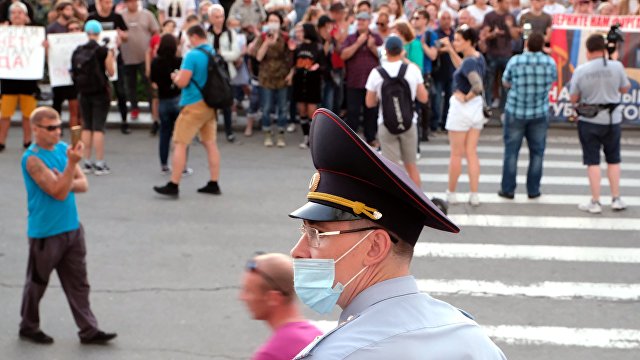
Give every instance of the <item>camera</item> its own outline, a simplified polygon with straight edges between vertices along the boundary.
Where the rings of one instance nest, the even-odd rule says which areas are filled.
[[[440,41],[442,40],[437,39],[439,40],[435,40],[434,45],[436,48],[440,48],[444,46],[444,44]]]
[[[530,23],[527,23],[523,24],[523,39],[526,40],[528,39],[532,31],[532,26]]]
[[[624,42],[624,37],[623,33],[620,29],[620,24],[615,24],[611,26],[609,31],[606,36],[607,48],[608,53],[610,58],[617,48],[617,44],[620,42]]]

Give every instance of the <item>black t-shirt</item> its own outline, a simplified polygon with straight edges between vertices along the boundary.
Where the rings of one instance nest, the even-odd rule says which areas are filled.
[[[96,12],[91,13],[88,17],[86,21],[92,20],[96,20],[101,23],[104,31],[120,29],[127,32],[128,28],[122,16],[113,11],[106,17],[102,17]]]
[[[53,34],[66,33],[68,32],[67,27],[61,24],[57,21],[53,21],[50,25],[47,26],[46,31],[47,34]]]
[[[101,23],[104,31],[113,30],[119,29],[127,32],[128,28],[123,18],[120,14],[115,13],[112,8],[111,13],[106,17],[102,17],[96,12],[91,13],[88,17],[86,21],[92,20],[96,20]],[[124,64],[122,58],[121,53],[118,53],[117,62],[119,66]]]
[[[171,79],[171,74],[174,70],[179,69],[183,58],[178,57],[168,58],[159,56],[152,60],[151,69],[150,80],[158,85],[158,95],[160,99],[164,99],[173,98],[180,95],[181,89],[174,85]]]
[[[442,81],[447,81],[452,79],[455,68],[451,59],[450,55],[446,53],[438,53],[440,64],[439,68],[431,74],[433,78]],[[451,43],[453,43],[454,34],[455,32],[451,29],[449,36],[441,29],[439,28],[435,31],[438,39],[448,37]]]

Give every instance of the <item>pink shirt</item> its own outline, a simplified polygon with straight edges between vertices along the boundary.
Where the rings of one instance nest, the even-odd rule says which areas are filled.
[[[322,332],[312,324],[306,321],[294,322],[287,323],[278,328],[268,340],[255,353],[252,358],[254,360],[291,360],[303,349],[318,336],[322,335]]]

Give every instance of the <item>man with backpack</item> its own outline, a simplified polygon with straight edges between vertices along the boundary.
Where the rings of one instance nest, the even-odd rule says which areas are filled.
[[[428,99],[428,94],[423,82],[421,70],[415,65],[406,60],[402,40],[396,36],[391,36],[386,40],[385,47],[388,60],[380,66],[371,71],[366,83],[366,106],[370,108],[376,107],[380,101],[378,113],[378,126],[378,133],[382,155],[398,164],[402,161],[411,179],[419,186],[421,185],[420,176],[416,163],[418,134],[417,127],[417,117],[414,104],[415,100],[424,104]]]
[[[97,20],[90,20],[84,25],[89,41],[85,44],[80,46],[73,52],[71,61],[72,65],[71,75],[80,99],[80,107],[83,119],[82,141],[85,145],[84,154],[84,163],[82,167],[83,172],[87,173],[92,172],[96,175],[104,175],[109,174],[110,170],[104,159],[104,137],[105,125],[110,107],[110,94],[107,75],[113,76],[115,69],[115,63],[113,51],[104,46],[98,44],[99,38],[103,28]],[[90,162],[92,147],[95,153],[96,163]]]
[[[207,79],[213,76],[209,70],[210,61],[213,61],[214,50],[207,42],[207,37],[204,29],[199,25],[194,25],[187,30],[187,36],[192,48],[184,57],[180,70],[171,75],[173,81],[176,86],[182,89],[181,98],[179,104],[182,109],[176,121],[173,135],[174,151],[172,159],[172,172],[171,179],[165,186],[155,186],[154,190],[159,194],[176,197],[179,193],[179,183],[186,163],[187,147],[191,142],[195,135],[199,133],[201,143],[206,149],[210,173],[210,181],[197,192],[217,195],[221,194],[218,182],[219,174],[220,156],[216,141],[217,131],[216,110],[211,105],[210,83]]]

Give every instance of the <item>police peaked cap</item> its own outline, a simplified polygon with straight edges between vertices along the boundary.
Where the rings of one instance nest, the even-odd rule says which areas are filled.
[[[314,165],[317,170],[310,181],[306,204],[291,213],[290,217],[314,222],[345,221],[368,219],[386,229],[407,243],[415,245],[424,226],[455,233],[459,232],[459,228],[439,210],[411,180],[403,168],[383,157],[371,148],[335,114],[326,109],[318,109],[313,116],[310,133],[310,149]]]

